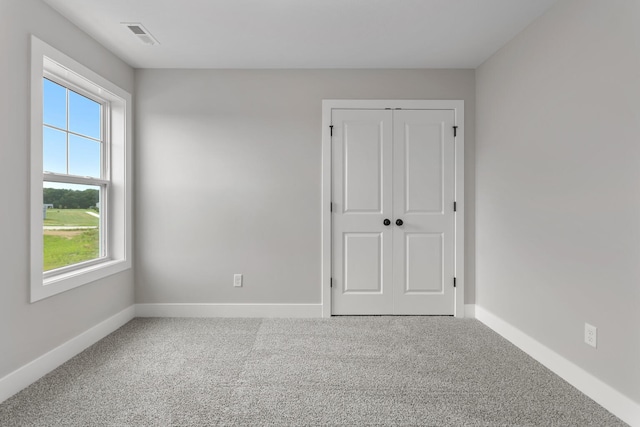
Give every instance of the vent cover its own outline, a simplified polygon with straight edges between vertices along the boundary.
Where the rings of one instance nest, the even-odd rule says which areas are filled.
[[[150,45],[155,45],[159,43],[149,32],[141,23],[129,22],[120,23],[127,27],[143,44]]]

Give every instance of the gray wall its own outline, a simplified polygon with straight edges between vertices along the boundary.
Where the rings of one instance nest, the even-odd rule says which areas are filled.
[[[640,1],[567,0],[557,5],[477,69],[477,196],[477,304],[486,309],[640,403],[640,140]],[[598,326],[598,350],[583,344],[584,322]]]
[[[465,99],[466,134],[467,250],[468,303],[474,301],[474,168],[475,78],[473,70],[136,70],[137,121],[136,174],[137,213],[136,218],[136,303],[320,303],[321,175],[321,99]],[[232,288],[233,273],[244,273],[244,288]]]
[[[126,90],[133,92],[134,75],[133,70],[39,0],[0,0],[0,93],[2,97],[0,104],[0,254],[0,378],[129,306],[133,303],[133,273],[129,271],[34,303],[29,303],[29,126],[30,37],[31,33],[87,66]]]

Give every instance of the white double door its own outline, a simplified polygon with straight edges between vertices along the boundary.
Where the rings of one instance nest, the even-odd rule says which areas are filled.
[[[332,314],[413,314],[450,315],[454,313],[454,154],[454,110],[332,110]]]

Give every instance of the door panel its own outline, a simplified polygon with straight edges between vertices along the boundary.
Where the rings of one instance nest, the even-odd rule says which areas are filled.
[[[444,170],[443,147],[444,142],[441,136],[443,134],[442,123],[435,123],[405,122],[404,136],[405,152],[403,166],[405,172],[404,176],[405,188],[405,212],[433,212],[441,214],[443,210],[443,174]]]
[[[383,237],[382,233],[344,233],[344,251],[343,272],[344,294],[353,293],[374,293],[379,294],[383,292],[383,288],[381,280],[384,260],[383,247]]]
[[[444,288],[443,277],[443,270],[444,244],[443,233],[405,233],[405,255],[406,257],[404,265],[406,277],[404,294],[427,294],[442,293]]]
[[[392,141],[392,112],[384,110],[333,110],[332,115],[333,130],[332,147],[332,167],[333,171],[332,186],[333,211],[332,220],[332,265],[333,289],[332,314],[393,314],[392,260],[392,226],[383,226],[383,219],[392,217],[392,182],[391,175],[393,150]]]
[[[452,110],[401,110],[394,113],[394,170],[393,174],[394,208],[394,219],[402,219],[403,225],[394,227],[394,275],[394,314],[425,314],[442,315],[454,313],[454,291],[453,286],[454,262],[454,217],[453,208],[454,186],[454,140],[453,135],[454,115]]]
[[[342,129],[344,133],[343,159],[344,177],[343,185],[344,197],[344,211],[350,213],[368,212],[377,213],[382,213],[382,179],[383,173],[382,164],[383,122],[357,121],[348,121],[343,123]]]

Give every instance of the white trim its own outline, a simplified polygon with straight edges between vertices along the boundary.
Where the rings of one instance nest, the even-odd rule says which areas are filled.
[[[632,426],[640,426],[640,405],[631,399],[555,352],[497,316],[477,305],[475,309],[477,319],[512,343],[546,367],[603,407],[624,421]]]
[[[272,318],[315,318],[322,317],[322,304],[219,304],[197,303],[161,303],[155,304],[136,304],[135,311],[137,317],[231,317]]]
[[[457,135],[455,139],[455,185],[454,189],[457,208],[455,214],[455,240],[454,273],[456,278],[455,299],[455,307],[454,316],[460,318],[465,317],[465,307],[464,303],[465,295],[465,235],[464,222],[466,207],[465,209],[464,175],[465,139],[464,100],[458,101],[449,101],[455,114],[455,124],[457,127]]]
[[[475,306],[476,308],[475,304],[465,304],[464,307],[465,318],[474,318],[476,317]]]
[[[55,348],[0,379],[0,403],[17,393],[75,356],[113,332],[134,318],[135,312],[134,306],[132,305]]]
[[[326,100],[322,100],[322,144],[321,211],[321,295],[322,317],[327,318],[331,316],[331,274],[332,270],[331,263],[331,235],[332,231],[331,216],[331,192],[332,160],[330,126],[331,124],[331,111],[333,104]]]
[[[464,100],[322,100],[322,154],[321,237],[321,273],[322,317],[331,317],[331,292],[330,281],[332,268],[331,263],[331,214],[330,210],[332,165],[330,125],[332,109],[386,109],[384,108],[454,110],[457,132],[455,154],[455,197],[457,204],[457,211],[455,217],[455,258],[454,263],[456,282],[454,312],[455,317],[465,317],[464,295],[465,291],[464,256],[464,221],[465,215],[464,192]]]

